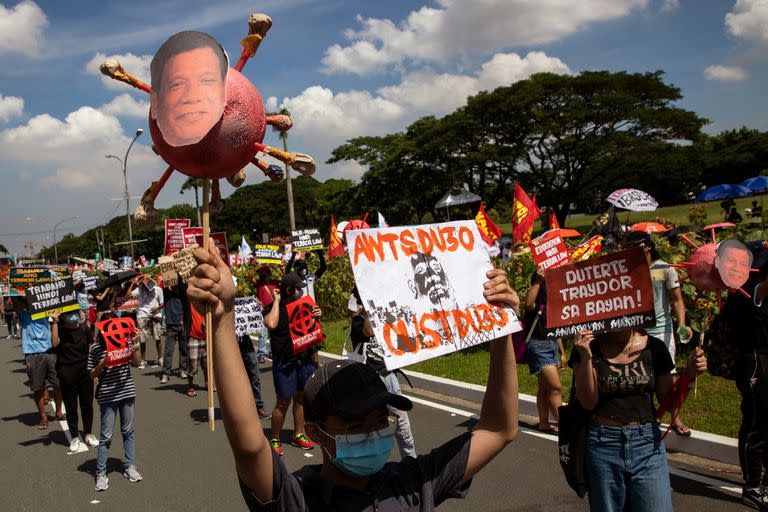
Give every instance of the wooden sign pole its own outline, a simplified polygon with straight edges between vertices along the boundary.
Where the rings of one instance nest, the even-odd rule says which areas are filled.
[[[214,383],[213,366],[213,357],[212,342],[213,324],[211,307],[209,303],[206,307],[205,321],[208,389],[207,387],[208,401],[208,412],[209,428],[211,432],[215,431]],[[210,179],[204,177],[203,182],[203,248],[207,253],[210,241],[210,212],[209,208],[210,190]]]

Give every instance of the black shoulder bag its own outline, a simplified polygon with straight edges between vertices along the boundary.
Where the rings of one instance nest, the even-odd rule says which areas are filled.
[[[559,406],[559,424],[558,443],[560,464],[568,484],[581,499],[587,494],[586,473],[586,432],[589,421],[589,413],[579,403],[576,397],[575,386],[575,371],[574,374],[568,404]]]

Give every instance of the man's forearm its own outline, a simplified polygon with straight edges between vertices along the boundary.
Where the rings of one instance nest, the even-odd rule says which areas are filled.
[[[517,433],[519,416],[518,401],[518,388],[517,371],[514,348],[511,337],[508,335],[491,342],[490,347],[490,360],[489,375],[481,410],[479,422],[476,428],[486,430],[504,435],[509,440],[513,439]]]

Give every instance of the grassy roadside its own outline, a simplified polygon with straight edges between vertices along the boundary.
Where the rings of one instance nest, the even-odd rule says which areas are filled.
[[[705,374],[699,378],[697,398],[691,394],[686,402],[682,416],[685,423],[694,429],[736,438],[741,416],[739,411],[740,397],[733,382]],[[487,384],[489,355],[485,350],[470,350],[433,359],[408,367],[407,369],[470,383],[483,385]],[[323,329],[327,336],[325,350],[339,355],[348,329],[348,320],[332,322],[324,322]],[[535,395],[537,388],[536,378],[529,373],[528,365],[518,365],[519,389],[521,393]],[[561,373],[565,398],[570,390],[572,371],[569,369]],[[683,364],[678,360],[678,367]]]

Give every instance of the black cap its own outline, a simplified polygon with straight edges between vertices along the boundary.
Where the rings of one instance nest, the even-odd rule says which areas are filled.
[[[653,240],[650,234],[642,231],[632,231],[628,233],[624,241],[624,245],[627,246],[639,245],[642,244],[653,245]]]
[[[409,398],[389,392],[378,374],[365,364],[348,360],[337,360],[322,366],[312,374],[305,385],[303,395],[305,418],[309,421],[317,421],[329,416],[338,416],[344,418],[361,418],[382,405],[389,405],[397,409],[407,411],[412,409],[413,405]]]
[[[285,274],[281,280],[280,286],[284,288],[293,287],[303,288],[307,285],[296,273],[290,272],[292,273]]]

